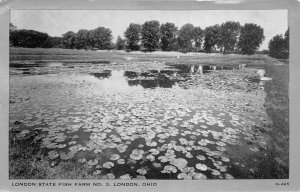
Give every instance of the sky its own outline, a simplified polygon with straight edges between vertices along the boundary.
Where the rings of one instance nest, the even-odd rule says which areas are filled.
[[[186,23],[190,23],[195,26],[199,26],[203,29],[208,26],[210,26],[228,21],[238,21],[242,26],[246,23],[254,23],[261,26],[264,30],[265,39],[259,49],[260,50],[267,49],[268,43],[272,37],[278,34],[284,34],[288,27],[287,10],[11,10],[11,22],[19,29],[30,29],[48,33],[51,36],[59,36],[68,31],[72,31],[76,32],[80,29],[93,29],[101,26],[106,27],[111,29],[115,41],[119,34],[122,38],[126,29],[130,23],[137,23],[142,24],[146,21],[153,20],[157,20],[161,23],[172,22],[179,28]]]

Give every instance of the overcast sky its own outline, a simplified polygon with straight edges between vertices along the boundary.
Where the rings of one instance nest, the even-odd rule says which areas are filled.
[[[182,11],[150,10],[70,10],[11,10],[11,22],[19,29],[30,29],[48,33],[51,36],[59,36],[68,31],[72,31],[76,32],[80,29],[93,29],[100,26],[106,27],[111,29],[115,40],[118,35],[123,36],[124,32],[130,23],[137,23],[142,24],[146,21],[151,20],[157,20],[161,23],[170,22],[174,23],[179,28],[186,23],[190,23],[195,26],[199,26],[203,29],[208,26],[219,24],[230,20],[233,21],[239,21],[242,25],[246,23],[254,23],[259,25],[264,29],[265,39],[259,50],[267,49],[269,40],[274,36],[278,34],[284,34],[288,27],[287,10],[186,10]]]

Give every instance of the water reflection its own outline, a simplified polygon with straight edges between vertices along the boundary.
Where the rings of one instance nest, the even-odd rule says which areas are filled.
[[[161,70],[149,70],[140,72],[134,71],[112,70],[105,70],[99,73],[91,73],[91,75],[102,80],[101,84],[106,83],[106,86],[120,87],[121,84],[123,88],[137,87],[148,88],[152,89],[158,87],[165,88],[169,88],[178,87],[177,83],[181,81],[185,81],[198,74],[202,75],[203,74],[209,73],[216,70],[233,70],[241,68],[239,66],[235,68],[228,66],[219,67],[212,65],[170,65],[166,68]]]
[[[98,78],[108,78],[112,76],[111,70],[104,70],[103,72],[99,73],[92,73],[90,74]]]
[[[241,65],[235,67],[231,66],[224,66],[206,65],[200,65],[202,64],[196,65],[177,64],[175,65],[170,65],[171,68],[177,69],[179,73],[184,74],[191,74],[189,75],[202,74],[209,73],[213,71],[220,70],[233,70],[240,69],[245,67],[245,64],[241,64]]]

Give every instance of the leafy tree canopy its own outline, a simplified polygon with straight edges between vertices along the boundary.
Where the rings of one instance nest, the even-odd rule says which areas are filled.
[[[264,39],[264,29],[259,26],[255,24],[251,23],[247,23],[242,27],[241,28],[239,40],[237,45],[240,50],[242,54],[254,54],[254,53],[260,45]]]
[[[240,23],[238,22],[231,21],[227,21],[221,25],[221,34],[220,45],[221,49],[225,54],[226,50],[232,50],[234,49],[236,44],[238,40],[238,38],[240,31]]]
[[[158,21],[156,20],[151,20],[153,21],[149,21],[145,22],[142,26],[141,33],[141,40],[143,47],[147,50],[151,51],[155,50],[159,48],[160,32],[160,25]]]
[[[207,52],[211,52],[214,47],[220,45],[221,37],[221,29],[219,25],[213,25],[215,26],[210,26],[205,28],[204,33],[204,50]]]
[[[160,28],[161,38],[161,47],[163,51],[169,51],[176,50],[177,45],[176,44],[176,38],[178,30],[174,23],[164,23],[166,24],[162,24]]]
[[[139,50],[140,48],[139,41],[140,43],[141,33],[141,25],[137,24],[135,24],[131,23],[124,33],[125,39],[126,48],[132,50]]]
[[[194,37],[194,26],[192,24],[188,23],[188,24],[183,25],[180,29],[178,33],[177,41],[178,43],[179,49],[184,52],[191,51],[192,49],[192,41]]]

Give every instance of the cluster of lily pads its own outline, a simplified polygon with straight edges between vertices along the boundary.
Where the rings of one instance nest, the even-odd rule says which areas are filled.
[[[22,138],[34,131],[40,131],[35,140],[40,142],[51,165],[56,166],[62,161],[73,160],[88,167],[96,175],[105,175],[108,179],[159,178],[167,177],[180,179],[235,178],[230,169],[240,159],[235,156],[231,156],[233,147],[243,146],[247,143],[251,143],[244,149],[252,153],[256,153],[263,149],[267,143],[259,130],[255,129],[253,125],[261,125],[257,121],[249,118],[244,113],[238,114],[239,110],[220,100],[216,101],[221,103],[214,107],[212,98],[219,98],[210,90],[168,90],[164,89],[154,90],[142,90],[137,93],[127,93],[123,95],[117,95],[105,92],[89,97],[83,92],[87,85],[83,83],[81,88],[66,87],[58,96],[59,100],[53,100],[48,102],[58,102],[53,106],[45,105],[29,100],[22,109],[13,107],[11,113],[11,124],[17,119],[24,126],[16,138]],[[77,96],[73,98],[68,96],[69,91]],[[48,91],[56,90],[55,86]],[[41,88],[38,94],[43,95]],[[132,98],[132,100],[124,100],[124,98]]]

